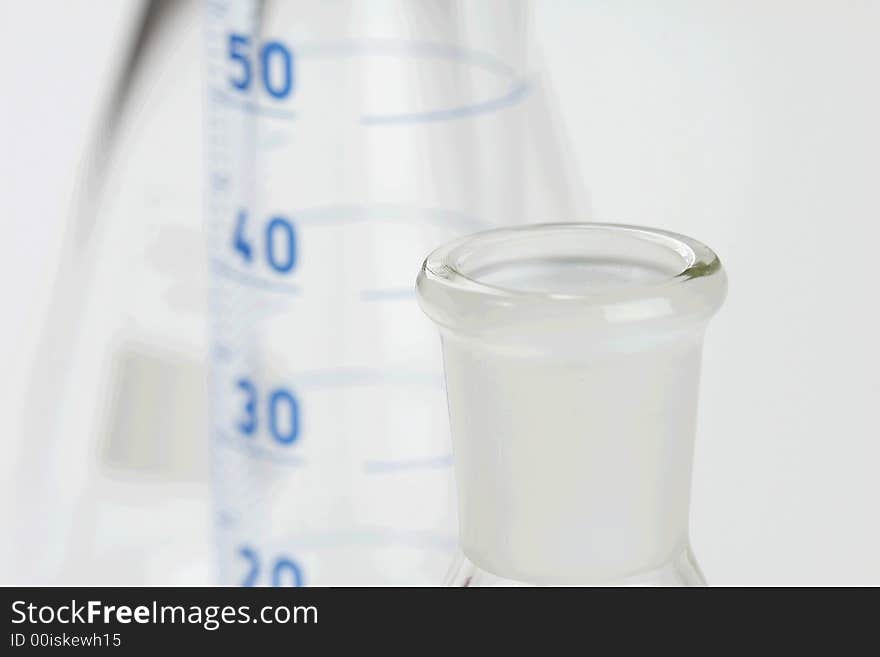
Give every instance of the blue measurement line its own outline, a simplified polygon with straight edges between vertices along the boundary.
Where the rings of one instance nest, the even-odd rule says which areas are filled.
[[[434,469],[446,468],[452,465],[452,455],[444,455],[444,456],[415,459],[389,460],[372,460],[364,461],[363,468],[366,473],[373,474],[392,473],[415,470]]]
[[[505,95],[479,103],[440,110],[395,114],[369,115],[362,116],[361,123],[369,126],[397,124],[408,124],[465,118],[498,110],[515,104],[528,94],[530,88],[529,84],[523,81],[516,85]]]
[[[409,300],[415,298],[415,290],[410,286],[405,288],[395,288],[383,289],[363,290],[361,293],[362,300],[371,302],[376,301],[386,301]]]
[[[443,376],[438,372],[398,371],[391,371],[363,368],[322,368],[289,373],[286,378],[298,388],[308,388],[385,385],[399,385],[406,386],[417,385],[429,387],[443,387]],[[217,344],[213,353],[221,352],[225,358],[232,359],[235,353],[235,349],[225,344]]]
[[[400,546],[439,549],[443,550],[454,549],[458,542],[454,537],[433,532],[414,530],[409,531],[380,527],[364,527],[351,531],[342,531],[308,535],[291,535],[284,537],[283,544],[291,547],[304,548],[320,548],[359,545],[375,547],[383,547]]]
[[[464,230],[478,230],[487,228],[486,223],[468,215],[451,210],[382,204],[368,205],[347,205],[339,204],[300,209],[292,212],[291,216],[298,224],[320,226],[375,220],[408,223],[419,221],[434,223],[445,228],[455,225]]]
[[[221,430],[215,429],[219,438],[215,441],[217,445],[226,448],[242,453],[252,458],[269,462],[274,464],[288,466],[302,466],[306,464],[303,458],[295,455],[290,455],[280,454],[276,451],[270,450],[260,445],[250,442],[251,438],[238,438],[231,436]]]
[[[359,56],[421,57],[464,62],[487,71],[497,76],[511,78],[517,74],[515,70],[494,56],[485,52],[466,49],[447,43],[410,41],[389,39],[365,39],[356,41],[314,43],[302,42],[296,43],[295,52],[301,58],[329,58]]]
[[[353,368],[330,368],[317,370],[292,373],[288,378],[298,387],[325,387],[348,386],[393,385],[417,385],[442,387],[443,381],[440,373],[413,372],[388,372],[381,370],[377,370]]]
[[[247,99],[239,99],[230,94],[219,89],[212,89],[211,96],[213,101],[238,109],[245,112],[270,118],[285,120],[294,120],[298,118],[298,113],[293,110],[287,110],[263,105]]]
[[[256,288],[271,292],[289,294],[300,294],[300,287],[294,284],[284,283],[267,280],[259,276],[242,271],[225,263],[218,259],[213,259],[211,264],[216,273],[226,278],[247,286]]]
[[[352,42],[326,43],[299,43],[296,48],[297,57],[304,59],[321,59],[357,56],[410,57],[430,58],[461,62],[487,71],[500,78],[509,80],[513,86],[504,95],[479,102],[446,108],[408,112],[367,114],[360,117],[361,124],[368,126],[422,123],[459,119],[496,111],[515,104],[528,94],[530,87],[529,82],[518,77],[515,70],[488,53],[463,49],[453,45],[428,42],[410,42],[378,39]],[[211,90],[211,96],[214,101],[257,115],[290,121],[300,117],[297,111],[264,105],[217,88]]]

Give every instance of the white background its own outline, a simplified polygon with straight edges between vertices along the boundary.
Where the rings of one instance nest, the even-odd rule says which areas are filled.
[[[693,494],[692,535],[695,549],[711,584],[880,584],[880,473],[878,264],[875,255],[880,234],[880,2],[850,0],[646,1],[539,1],[536,25],[574,156],[590,189],[595,219],[648,224],[692,234],[718,250],[731,277],[728,301],[710,329],[706,348]],[[0,1],[0,208],[4,253],[0,261],[4,311],[0,331],[1,394],[4,450],[8,455],[20,432],[25,384],[74,188],[75,169],[140,3],[25,2]],[[15,460],[0,457],[0,478],[9,483]],[[3,487],[3,499],[15,503],[14,492]]]

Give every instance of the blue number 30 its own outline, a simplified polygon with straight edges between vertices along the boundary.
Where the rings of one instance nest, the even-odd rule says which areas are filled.
[[[295,442],[299,436],[300,431],[299,414],[299,405],[295,396],[288,390],[284,388],[278,388],[271,391],[268,398],[268,421],[269,431],[274,440],[281,445],[288,446]],[[237,422],[237,427],[240,433],[249,436],[254,434],[258,428],[258,403],[259,397],[256,385],[249,378],[243,378],[236,381],[237,388],[245,393],[242,418]]]

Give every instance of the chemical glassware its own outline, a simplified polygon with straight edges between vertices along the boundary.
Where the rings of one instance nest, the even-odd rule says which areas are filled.
[[[425,584],[438,582],[454,548],[454,500],[439,354],[434,336],[417,309],[410,278],[424,251],[465,231],[521,222],[526,212],[566,213],[570,178],[555,159],[556,145],[537,130],[552,125],[540,118],[543,98],[529,65],[529,17],[525,3],[257,1],[206,3],[208,220],[210,281],[212,448],[220,580],[225,584]],[[542,210],[534,210],[537,196],[548,200]],[[537,179],[545,194],[532,193]]]
[[[78,168],[75,201],[65,224],[53,287],[31,372],[23,428],[16,465],[19,521],[9,532],[18,551],[10,571],[20,584],[95,585],[198,584],[208,582],[208,503],[206,350],[207,277],[201,209],[201,36],[198,2],[127,2],[131,30],[126,40],[118,39],[114,80],[110,76],[82,165]],[[122,24],[110,19],[101,29],[110,30]]]
[[[611,224],[546,224],[488,231],[457,240],[431,253],[416,280],[421,308],[440,326],[458,494],[461,550],[447,579],[452,585],[595,584],[705,585],[690,548],[688,534],[689,493],[701,352],[705,327],[726,296],[726,277],[714,252],[692,239],[664,231]]]

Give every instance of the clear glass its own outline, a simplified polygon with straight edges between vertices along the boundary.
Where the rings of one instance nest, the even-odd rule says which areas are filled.
[[[705,584],[689,546],[688,511],[701,353],[705,327],[726,296],[726,277],[714,252],[693,239],[660,230],[609,224],[547,224],[489,231],[460,239],[431,253],[416,281],[420,305],[440,328],[459,503],[460,552],[447,579],[453,585]]]
[[[544,97],[532,72],[528,5],[520,2],[410,2],[210,0],[204,4],[208,93],[206,108],[207,222],[210,280],[212,454],[219,581],[225,584],[381,585],[438,583],[455,549],[455,500],[437,340],[417,309],[411,275],[429,248],[464,232],[521,222],[529,210],[568,215],[568,180],[542,118]]]

